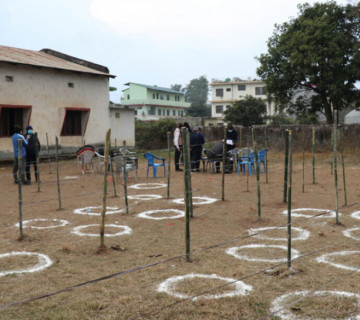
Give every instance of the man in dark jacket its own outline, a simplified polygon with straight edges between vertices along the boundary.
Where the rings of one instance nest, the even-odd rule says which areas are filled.
[[[226,148],[226,152],[227,152],[235,148],[236,145],[238,140],[238,135],[236,130],[234,129],[232,124],[230,123],[228,123],[228,124],[225,137]],[[233,169],[233,161],[232,159],[228,159],[226,165],[225,173],[232,173]]]
[[[28,182],[31,183],[31,179],[30,168],[31,164],[33,164],[35,173],[35,178],[37,183],[39,175],[37,163],[37,156],[40,150],[40,143],[37,137],[37,134],[34,134],[32,126],[27,126],[26,129],[27,130],[26,139],[28,143],[26,150],[26,177]]]

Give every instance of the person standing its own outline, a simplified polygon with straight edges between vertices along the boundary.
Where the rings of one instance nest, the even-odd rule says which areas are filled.
[[[21,178],[21,180],[22,184],[27,185],[31,184],[25,179],[26,161],[26,147],[28,143],[24,137],[21,133],[22,129],[19,125],[15,125],[14,128],[14,133],[12,136],[12,140],[14,153],[13,172],[14,184],[18,184]],[[20,177],[18,176],[19,164],[19,152],[20,152],[22,159],[21,158],[20,169]],[[18,140],[21,140],[21,150],[19,150],[19,147]]]
[[[197,147],[196,163],[195,168],[196,172],[200,172],[200,163],[202,158],[203,146],[205,144],[205,140],[204,136],[201,131],[200,127],[196,127],[192,130],[196,133],[197,137],[198,149]]]
[[[37,160],[37,156],[40,151],[40,143],[38,139],[36,134],[34,134],[32,126],[27,126],[26,128],[27,132],[26,137],[28,144],[26,148],[26,177],[28,182],[31,183],[31,179],[30,168],[32,163],[34,167],[35,177],[36,182],[38,182],[39,173],[38,171]]]
[[[173,145],[174,143],[175,153],[174,159],[175,163],[175,171],[183,171],[179,166],[180,162],[180,158],[182,150],[182,142],[181,129],[183,126],[182,122],[181,124],[180,122],[174,132]]]
[[[194,130],[190,132],[190,149],[191,167],[191,171],[193,172],[197,172],[197,164],[199,160],[199,153],[201,149],[201,146],[198,133],[198,127],[194,127],[193,129]],[[201,159],[201,155],[200,153],[200,157]]]
[[[234,129],[232,124],[230,123],[228,123],[228,124],[225,136],[226,150],[226,152],[228,152],[233,149],[234,149],[237,143],[238,139],[238,135],[236,130]],[[233,161],[234,160],[230,159],[225,162],[227,162],[226,166],[225,173],[232,173],[233,169]]]

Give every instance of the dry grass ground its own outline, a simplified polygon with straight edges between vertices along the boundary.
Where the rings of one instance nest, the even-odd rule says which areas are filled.
[[[269,314],[272,302],[280,296],[296,291],[322,290],[347,292],[359,294],[359,271],[353,273],[316,260],[320,255],[343,251],[358,251],[351,255],[330,257],[333,262],[355,268],[360,266],[360,241],[343,236],[343,230],[360,227],[360,221],[350,216],[360,208],[359,162],[349,155],[346,159],[347,197],[349,206],[345,206],[341,170],[339,176],[340,225],[336,225],[335,218],[322,217],[311,219],[293,218],[294,226],[311,232],[307,240],[292,241],[293,247],[301,255],[316,252],[292,262],[292,266],[298,273],[288,272],[286,263],[268,272],[261,271],[280,263],[240,260],[225,252],[228,248],[256,244],[287,246],[287,229],[270,230],[261,234],[263,238],[246,236],[250,228],[286,226],[287,216],[282,213],[288,207],[283,201],[283,156],[269,152],[268,184],[265,180],[265,174],[261,173],[261,221],[257,221],[257,189],[256,178],[233,174],[225,176],[225,201],[221,201],[221,175],[207,172],[192,174],[193,196],[215,198],[220,201],[210,204],[194,205],[194,217],[191,221],[191,251],[200,251],[192,254],[190,263],[183,257],[86,285],[49,297],[0,309],[0,319],[243,319],[259,319]],[[61,192],[63,210],[58,210],[57,186],[54,164],[50,175],[48,164],[41,163],[41,191],[34,185],[23,187],[23,219],[66,219],[70,224],[61,227],[39,229],[33,227],[56,226],[55,220],[33,222],[24,231],[27,236],[24,241],[18,241],[19,231],[14,225],[18,222],[18,190],[12,179],[10,166],[2,165],[0,169],[0,215],[0,254],[25,251],[46,254],[54,262],[51,266],[38,272],[0,276],[0,305],[4,305],[32,297],[40,296],[95,279],[185,254],[185,218],[157,220],[140,218],[136,215],[147,210],[168,209],[184,210],[184,205],[171,202],[176,198],[183,198],[184,178],[182,172],[171,172],[171,199],[166,198],[167,188],[145,190],[128,188],[129,195],[157,194],[163,198],[155,200],[129,200],[130,214],[118,213],[106,216],[106,224],[129,226],[133,232],[128,235],[105,238],[105,244],[109,250],[98,252],[100,237],[80,236],[70,232],[77,226],[99,224],[100,216],[74,214],[75,209],[102,205],[103,175],[88,173],[82,175],[77,171],[75,160],[60,162]],[[292,208],[335,209],[334,175],[330,175],[330,155],[318,155],[316,162],[316,184],[312,183],[311,153],[306,155],[305,192],[302,193],[302,154],[295,154],[294,161]],[[214,299],[182,300],[157,290],[158,285],[170,277],[187,275],[192,273],[239,279],[253,288],[247,295]],[[292,306],[286,319],[304,318],[309,319],[355,319],[360,310],[359,302],[353,297],[327,295],[307,298]],[[225,284],[224,280],[196,278],[179,282],[175,289],[181,294],[193,296]],[[253,259],[286,259],[287,251],[274,247],[247,248],[236,252]],[[0,259],[0,272],[22,269],[37,263],[36,256],[6,257]],[[119,182],[117,186],[118,197],[114,198],[113,185],[109,182],[107,206],[125,208],[123,187]],[[160,170],[157,179],[146,179],[145,163],[141,160],[138,183],[167,183]],[[233,291],[233,284],[208,293],[207,295],[224,294]],[[84,233],[99,233],[96,226],[83,229]],[[109,226],[105,233],[114,234],[120,230]],[[354,230],[352,235],[360,239],[360,230]],[[173,213],[160,213],[153,216],[169,216]],[[136,184],[132,173],[129,186]],[[270,319],[281,319],[277,314]],[[300,234],[294,230],[293,238]],[[283,238],[286,240],[274,240],[270,238]],[[225,243],[210,249],[206,248]],[[236,241],[229,240],[244,237]]]

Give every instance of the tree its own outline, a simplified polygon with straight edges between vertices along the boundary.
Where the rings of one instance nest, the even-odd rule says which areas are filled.
[[[187,114],[191,116],[198,117],[203,117],[211,115],[211,107],[207,104],[209,87],[208,89],[208,81],[205,75],[191,81],[185,88],[184,92],[185,92],[185,100],[191,103],[191,107],[187,110]]]
[[[181,84],[174,84],[170,86],[171,89],[176,91],[183,92],[184,92],[184,87],[183,89]]]
[[[266,112],[266,105],[264,101],[259,98],[256,98],[252,96],[248,95],[244,99],[236,102],[234,104],[232,107],[224,111],[225,121],[230,122],[234,124],[245,126],[250,126],[260,124],[264,124],[264,119]]]
[[[257,73],[266,83],[267,93],[274,99],[277,106],[281,110],[287,109],[297,114],[322,112],[326,117],[327,123],[331,124],[333,120],[333,109],[340,110],[351,105],[355,107],[360,107],[360,90],[356,87],[360,78],[360,3],[353,5],[349,4],[345,6],[338,5],[333,1],[325,3],[315,3],[312,7],[306,3],[298,6],[301,15],[282,25],[276,25],[273,35],[268,41],[268,53],[260,55],[258,59],[260,63]],[[305,96],[310,97],[307,103],[297,103],[297,100]]]

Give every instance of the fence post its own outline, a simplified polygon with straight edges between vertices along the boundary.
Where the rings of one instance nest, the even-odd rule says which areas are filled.
[[[287,201],[287,193],[288,175],[288,157],[289,139],[288,140],[289,133],[287,128],[285,131],[285,163],[284,168],[285,166],[284,177],[284,185],[283,202],[286,203]]]
[[[252,135],[253,145],[255,156],[256,169],[257,185],[257,194],[258,202],[257,200],[258,214],[258,221],[261,221],[261,196],[260,183],[259,166],[257,146],[256,137],[255,128],[252,128]],[[249,165],[251,165],[250,162]]]
[[[302,193],[306,192],[305,191],[305,150],[304,127],[302,127]]]
[[[128,200],[127,191],[127,184],[128,176],[126,168],[126,142],[127,141],[123,140],[123,173],[124,193],[125,199],[126,213],[128,216],[129,212]]]
[[[186,128],[182,128],[181,131],[183,139],[183,148],[184,170],[184,176],[185,198],[185,216],[186,220],[185,227],[185,232],[186,254],[186,261],[191,263],[190,250],[190,218],[191,202],[192,200],[190,196],[190,190],[189,186],[191,185],[191,168],[190,161],[189,138],[189,133]]]
[[[58,138],[56,135],[56,164],[57,180],[58,198],[59,206],[58,210],[62,210],[61,196],[60,183],[59,173],[58,156]]]
[[[24,239],[23,228],[22,206],[22,177],[24,173],[23,170],[22,161],[23,163],[22,154],[22,139],[18,139],[18,160],[17,158],[18,164],[18,174],[17,172],[18,178],[17,177],[18,185],[18,196],[19,216],[19,227],[20,235],[19,240],[23,240]]]
[[[347,206],[347,199],[346,182],[345,166],[344,155],[344,128],[343,126],[340,130],[340,134],[341,150],[342,167],[343,171],[343,181],[344,199],[344,205]]]
[[[288,194],[288,200],[287,204],[288,212],[288,223],[287,227],[288,231],[288,268],[291,268],[291,217],[291,206],[292,178],[292,132],[290,129],[288,133],[289,145],[289,173]]]
[[[223,146],[222,161],[222,201],[225,201],[225,172],[226,168],[225,164],[226,160],[226,140],[227,126],[224,126]]]
[[[36,172],[35,172],[37,184],[38,184],[38,192],[40,192],[40,174],[39,157],[39,149],[40,149],[38,137],[36,132],[34,135],[35,135],[36,151]],[[30,168],[29,169],[30,171]]]
[[[107,194],[107,185],[108,171],[109,155],[109,151],[110,139],[111,129],[108,129],[108,130],[105,137],[105,139],[104,162],[105,168],[103,184],[103,203],[101,216],[100,229],[100,248],[104,248],[105,246],[104,240],[105,230],[105,219],[107,207],[106,208]]]
[[[333,157],[334,167],[335,189],[336,199],[335,198],[336,206],[336,224],[338,225],[340,224],[339,219],[339,210],[338,191],[338,184],[337,165],[337,119],[338,113],[337,115],[337,110],[334,110],[334,115],[333,134],[333,153],[334,159]]]
[[[49,171],[50,175],[52,173],[51,170],[51,160],[49,148],[48,135],[47,131],[46,133],[47,149],[48,156],[49,166]]]
[[[167,132],[167,137],[168,155],[168,177],[167,196],[168,200],[170,197],[170,184],[171,166],[171,160],[170,143],[170,132]]]
[[[313,184],[315,184],[315,127],[312,127],[312,159],[313,175]]]

